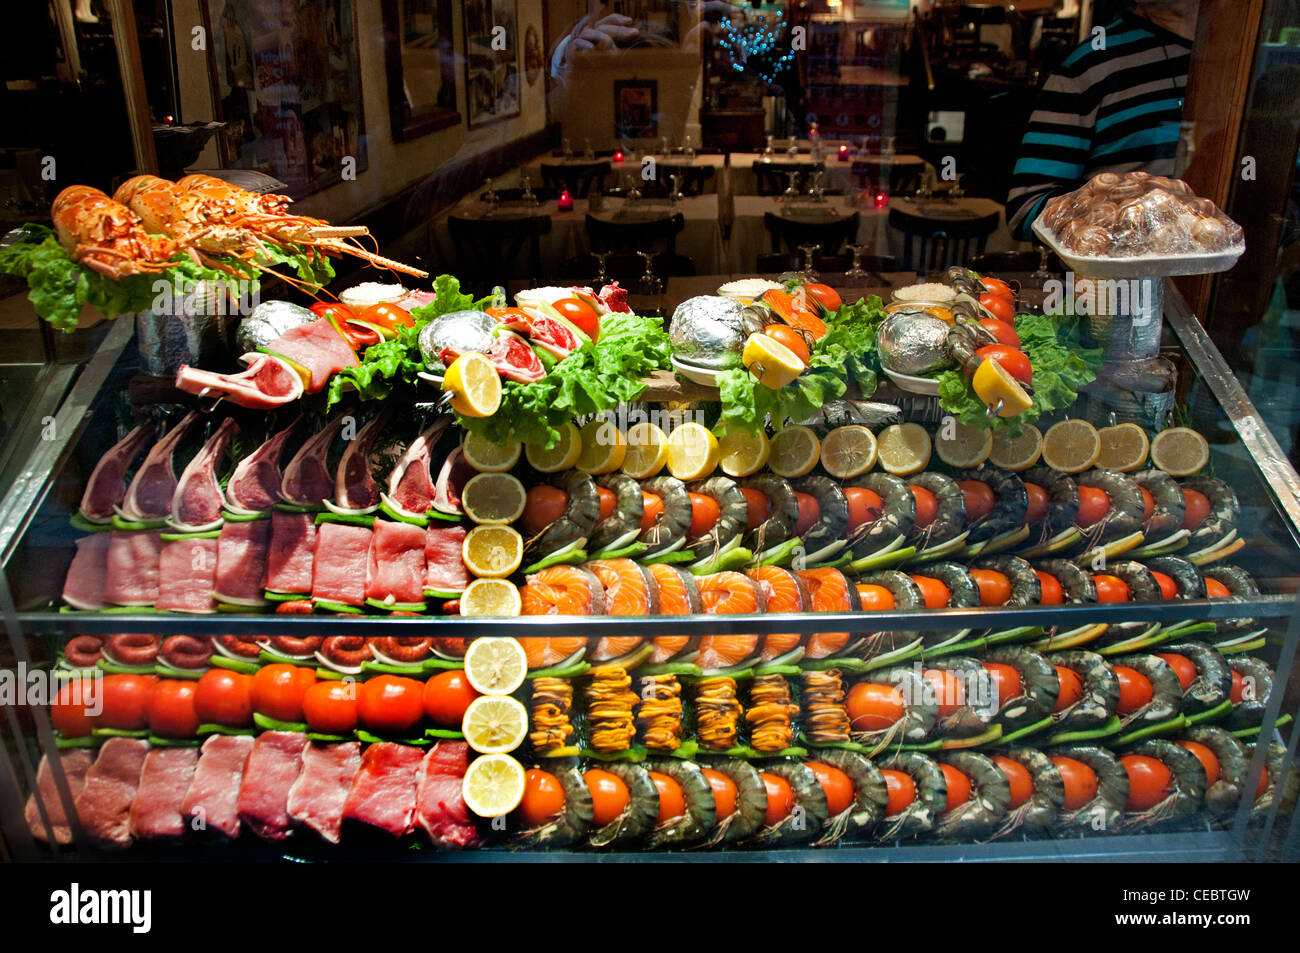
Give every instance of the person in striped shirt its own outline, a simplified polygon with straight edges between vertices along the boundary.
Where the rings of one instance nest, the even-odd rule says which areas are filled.
[[[1197,7],[1197,0],[1133,0],[1132,6],[1070,53],[1040,92],[1021,143],[1020,154],[1014,168],[1006,208],[1007,219],[1016,239],[1032,240],[1031,225],[1051,197],[1072,191],[1102,171],[1125,172],[1141,169],[1156,175],[1174,175]]]

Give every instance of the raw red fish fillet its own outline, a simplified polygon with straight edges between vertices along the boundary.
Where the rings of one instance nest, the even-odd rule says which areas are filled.
[[[451,418],[441,417],[432,426],[418,435],[407,447],[390,474],[386,490],[388,498],[399,507],[410,512],[425,513],[434,505],[435,489],[430,468],[431,453],[433,446],[449,424]]]
[[[316,393],[324,388],[330,376],[345,368],[357,366],[358,362],[355,352],[347,342],[328,320],[320,319],[291,329],[264,348],[266,352],[289,359],[308,369],[312,375],[306,391]]]
[[[226,522],[217,541],[216,571],[213,588],[218,601],[238,605],[260,605],[265,603],[262,583],[266,573],[271,542],[272,520],[258,519],[241,522]]]
[[[447,740],[439,742],[424,758],[419,771],[416,821],[427,833],[435,845],[455,849],[475,846],[479,841],[478,833],[463,799],[462,780],[469,765],[469,749],[467,743]]]
[[[338,506],[351,509],[364,509],[378,505],[380,498],[380,488],[371,471],[370,454],[378,437],[393,415],[390,409],[385,409],[361,429],[349,443],[340,460],[335,479],[334,500]]]
[[[303,396],[304,388],[301,375],[286,362],[274,356],[263,354],[246,354],[241,358],[249,364],[245,372],[221,374],[188,365],[181,365],[174,384],[182,392],[209,397],[218,396],[238,406],[254,409],[272,409],[286,404]]]
[[[265,590],[286,593],[307,593],[311,591],[317,531],[313,515],[275,511],[271,515],[271,534],[264,585]]]
[[[204,741],[193,779],[181,805],[181,812],[190,828],[216,831],[232,839],[238,836],[240,829],[238,805],[244,770],[254,745],[254,738],[250,736],[214,734]]]
[[[346,801],[343,818],[367,824],[399,838],[412,829],[416,812],[417,778],[424,756],[420,748],[388,742],[378,742],[368,746],[362,758],[361,768],[354,781]]]
[[[132,838],[129,820],[130,810],[138,789],[143,765],[150,746],[143,739],[116,737],[110,739],[100,748],[98,756],[87,772],[84,786],[74,802],[77,815],[91,843],[107,849],[122,849],[131,846]]]
[[[284,469],[280,491],[281,498],[290,503],[302,506],[318,506],[334,492],[334,479],[328,468],[328,455],[330,448],[341,428],[345,417],[340,415],[311,437],[301,446]]]
[[[127,468],[152,440],[156,431],[153,423],[146,423],[133,429],[100,459],[87,482],[79,507],[82,516],[93,522],[108,522],[114,514],[114,508],[123,502],[127,489],[125,478]]]
[[[311,590],[313,600],[324,600],[359,607],[365,602],[367,573],[372,532],[369,527],[336,523],[325,523],[318,527]]]
[[[360,742],[344,742],[336,744],[310,743],[303,752],[302,770],[289,793],[288,802],[289,815],[297,823],[309,827],[330,843],[338,844],[345,805],[351,788],[361,765]]]
[[[145,758],[138,791],[131,806],[129,818],[131,833],[136,839],[173,839],[181,837],[187,828],[180,808],[194,777],[200,750],[196,747],[160,747],[152,749]]]
[[[48,843],[46,831],[36,799],[38,792],[48,818],[55,843],[63,846],[72,842],[70,822],[64,809],[47,756],[42,756],[37,773],[37,789],[28,797],[24,814],[27,825],[33,836],[41,842]],[[60,761],[73,803],[84,787],[86,775],[93,761],[93,753],[85,749],[71,749],[60,753]]]
[[[257,736],[245,766],[238,796],[237,809],[240,822],[265,839],[276,841],[286,839],[291,832],[292,821],[287,806],[289,793],[300,772],[307,740],[303,733],[269,731]]]
[[[427,570],[425,589],[432,592],[461,593],[469,584],[469,575],[462,556],[462,547],[468,531],[460,525],[441,526],[431,525],[425,530],[425,555]]]
[[[62,592],[62,599],[67,605],[84,610],[96,610],[105,608],[104,588],[106,581],[109,549],[111,537],[107,531],[76,539],[76,553],[68,570]]]
[[[251,454],[239,461],[228,483],[225,494],[229,506],[248,511],[264,512],[271,509],[280,499],[280,490],[283,478],[280,466],[280,460],[286,443],[297,427],[302,418],[298,417],[287,427],[270,437]]]
[[[112,530],[109,539],[103,595],[106,601],[118,605],[142,606],[155,604],[159,594],[159,560],[163,545],[160,532],[155,530],[127,531]]]
[[[425,556],[426,544],[426,528],[410,524],[376,519],[370,543],[365,592],[366,598],[383,601],[410,603],[422,602],[424,586],[427,576]]]
[[[218,540],[211,538],[190,538],[164,543],[159,560],[159,589],[155,607],[160,611],[172,611],[194,613],[206,613],[216,611],[214,592],[218,552]]]
[[[161,519],[170,515],[177,482],[174,467],[174,455],[177,447],[189,429],[199,418],[198,413],[191,411],[173,429],[151,447],[144,461],[136,472],[121,505],[121,512],[128,519],[140,521]]]

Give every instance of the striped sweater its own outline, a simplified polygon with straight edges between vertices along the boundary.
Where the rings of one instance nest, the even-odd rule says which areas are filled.
[[[1031,240],[1030,226],[1050,197],[1071,191],[1102,171],[1125,172],[1140,168],[1161,176],[1174,174],[1191,48],[1189,41],[1138,16],[1124,15],[1105,26],[1105,49],[1094,49],[1091,39],[1073,51],[1042,88],[1022,141],[1007,200],[1006,216],[1017,238]]]

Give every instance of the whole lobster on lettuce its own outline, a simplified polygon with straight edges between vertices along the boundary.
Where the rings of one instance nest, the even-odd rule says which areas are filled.
[[[111,279],[118,280],[131,275],[160,272],[169,266],[180,247],[173,238],[150,234],[139,215],[101,191],[88,186],[76,185],[64,189],[52,204],[51,215],[56,236],[71,260],[82,264]]]

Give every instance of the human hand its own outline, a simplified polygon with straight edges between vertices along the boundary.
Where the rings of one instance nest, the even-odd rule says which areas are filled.
[[[632,19],[620,14],[609,14],[594,21],[587,17],[581,18],[570,33],[570,50],[585,51],[596,49],[613,50],[621,43],[625,43],[635,39],[640,34]]]

